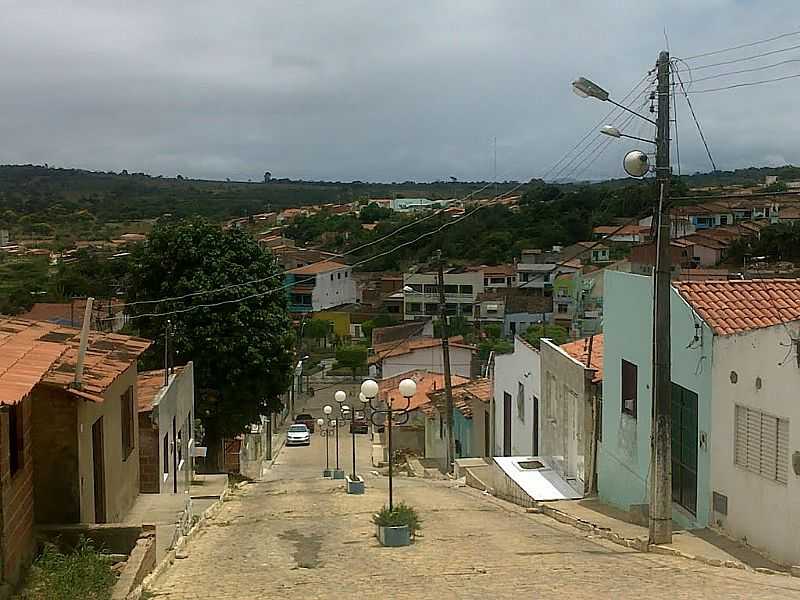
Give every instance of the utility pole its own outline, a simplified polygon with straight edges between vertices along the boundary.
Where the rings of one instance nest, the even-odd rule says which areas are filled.
[[[669,201],[671,170],[670,161],[670,60],[668,51],[662,51],[659,55],[657,65],[657,89],[658,103],[656,145],[656,179],[658,198],[658,227],[656,264],[654,277],[653,372],[652,386],[653,394],[651,448],[651,477],[649,509],[649,542],[653,544],[669,544],[672,540],[671,408],[670,287],[671,266],[670,243],[670,208]]]
[[[444,264],[441,250],[438,250],[438,283],[440,306],[440,332],[442,351],[446,404],[446,456],[448,472],[453,472],[455,453],[455,448],[453,414],[454,409],[452,393],[449,345],[449,336],[444,283]]]

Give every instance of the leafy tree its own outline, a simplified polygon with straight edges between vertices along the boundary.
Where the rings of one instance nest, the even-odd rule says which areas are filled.
[[[357,370],[366,366],[367,358],[367,347],[360,345],[342,345],[337,348],[335,356],[337,362],[339,366],[351,369],[355,380]]]
[[[449,337],[462,336],[466,336],[470,334],[472,330],[472,327],[465,317],[459,315],[449,317],[448,322],[447,329]],[[434,337],[441,337],[441,320],[434,320]]]
[[[498,324],[488,324],[483,327],[483,330],[486,335],[488,339],[498,339],[502,337],[502,326]]]
[[[166,313],[205,304],[228,303],[171,314],[171,346],[179,363],[193,360],[195,369],[196,413],[202,424],[206,444],[216,448],[221,438],[238,434],[262,415],[268,415],[281,407],[280,394],[286,390],[290,380],[293,335],[278,268],[271,256],[246,234],[236,229],[225,230],[197,217],[188,221],[159,222],[149,236],[147,242],[135,251],[127,301],[132,302],[159,298],[184,297],[176,300],[130,306],[133,322],[140,335],[155,341],[144,358],[146,367],[160,367],[163,359],[166,319],[146,315],[150,313]],[[183,297],[198,290],[221,290],[199,296]]]
[[[364,337],[368,340],[372,340],[372,331],[376,328],[386,327],[391,325],[396,321],[387,313],[381,313],[369,320],[362,322],[361,327]]]
[[[490,338],[479,343],[478,348],[480,360],[488,360],[489,356],[493,351],[496,354],[503,354],[512,353],[514,349],[514,345],[511,341],[500,338]]]
[[[304,337],[306,337],[314,340],[318,346],[321,340],[326,340],[332,329],[330,321],[319,319],[311,319],[304,325],[303,330]]]
[[[393,211],[388,208],[382,207],[375,203],[370,203],[359,210],[359,219],[364,223],[372,223],[389,218],[393,215]]]
[[[765,187],[763,191],[768,192],[784,192],[788,190],[788,187],[786,183],[781,181],[777,181],[770,184]]]
[[[569,339],[568,331],[563,327],[556,325],[531,325],[522,335],[523,339],[536,348],[540,348],[540,342],[541,338],[546,338],[551,339],[553,343],[560,345],[566,343]]]

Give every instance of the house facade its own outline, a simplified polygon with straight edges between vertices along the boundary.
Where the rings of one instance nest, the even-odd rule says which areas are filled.
[[[540,443],[539,455],[548,458],[554,469],[577,491],[588,496],[596,487],[596,468],[602,398],[603,334],[559,346],[546,339],[542,339],[540,348],[542,385]]]
[[[476,299],[484,290],[484,278],[481,270],[459,269],[448,269],[443,273],[444,281],[445,305],[448,315],[455,316],[460,316],[470,321],[474,320],[473,307]],[[440,298],[437,273],[406,273],[403,278],[404,314],[405,320],[416,320],[426,316],[438,318],[440,311]]]
[[[194,446],[194,385],[193,362],[172,370],[166,378],[164,370],[141,372],[137,381],[138,393],[137,397],[139,437],[140,493],[186,493],[190,487],[193,475],[192,450]]]
[[[421,370],[439,373],[444,373],[444,365],[440,338],[420,337],[419,338],[396,342],[388,342],[374,346],[374,354],[369,357],[370,371],[371,375],[381,378],[392,377],[405,372],[416,370]],[[471,378],[473,359],[476,352],[475,347],[465,343],[461,336],[449,338],[449,350],[451,369],[451,374],[467,378]]]
[[[509,354],[498,354],[494,360],[492,400],[490,406],[491,430],[490,434],[493,456],[536,456],[540,449],[540,408],[541,388],[541,361],[540,352],[517,335],[514,339],[514,352]]]
[[[479,378],[474,380],[452,386],[451,391],[453,399],[453,434],[455,446],[455,458],[491,456],[490,427],[490,401],[492,393],[492,382],[485,378]],[[442,388],[428,392],[431,402],[421,407],[426,416],[425,424],[426,458],[436,458],[446,460],[447,452],[447,440],[446,429],[447,425],[446,396]]]
[[[346,304],[356,303],[356,287],[352,277],[352,268],[342,263],[326,260],[293,269],[287,272],[285,282],[289,299],[289,312],[305,314],[324,310]]]

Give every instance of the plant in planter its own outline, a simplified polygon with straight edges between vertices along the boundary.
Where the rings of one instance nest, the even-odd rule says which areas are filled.
[[[395,547],[409,545],[414,536],[420,528],[420,521],[416,509],[404,503],[399,503],[390,509],[385,506],[373,516],[373,521],[377,527],[377,537],[383,546]]]

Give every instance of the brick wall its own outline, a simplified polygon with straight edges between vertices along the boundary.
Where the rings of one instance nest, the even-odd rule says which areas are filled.
[[[41,524],[64,523],[76,523],[80,521],[80,493],[78,467],[78,443],[76,402],[62,390],[37,385],[32,394],[32,438],[34,471],[33,475],[35,499],[34,506],[36,522]]]
[[[157,427],[151,422],[151,412],[140,412],[138,416],[139,422],[139,445],[140,481],[140,493],[160,493],[160,478],[161,468],[159,454],[159,433]]]
[[[33,532],[33,461],[31,431],[31,398],[26,398],[19,407],[22,423],[24,442],[21,468],[12,476],[10,472],[9,431],[9,416],[7,411],[0,413],[0,484],[2,500],[2,579],[13,584],[17,582],[23,570],[32,559],[35,548]]]

